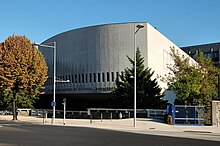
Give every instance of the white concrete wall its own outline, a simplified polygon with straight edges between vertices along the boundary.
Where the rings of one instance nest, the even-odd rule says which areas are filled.
[[[149,24],[147,24],[147,42],[148,46],[147,47],[148,53],[147,57],[148,63],[147,62],[148,67],[152,68],[155,72],[154,76],[157,77],[157,75],[166,76],[164,75],[169,73],[167,66],[167,65],[174,64],[174,62],[171,57],[170,55],[171,51],[171,47],[173,47],[178,51],[180,55],[185,55],[183,56],[189,57],[188,55],[177,46],[170,40],[167,38],[156,29]],[[167,85],[158,78],[158,82],[159,84],[163,89],[163,90],[167,89]],[[191,57],[191,61],[194,62],[196,62],[192,59]]]

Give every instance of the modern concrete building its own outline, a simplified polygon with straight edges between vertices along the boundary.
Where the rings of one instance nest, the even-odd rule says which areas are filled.
[[[149,24],[140,22],[142,23],[130,23],[110,24],[87,27],[68,31],[52,37],[42,43],[45,44],[52,42],[56,42],[57,46],[57,71],[56,75],[58,79],[66,80],[70,80],[70,83],[56,83],[56,95],[58,99],[62,97],[70,97],[73,99],[89,99],[102,100],[111,97],[111,91],[115,84],[116,77],[124,72],[125,67],[132,67],[126,56],[134,57],[134,42],[136,27],[139,24],[141,24],[145,26],[136,33],[136,46],[140,49],[141,53],[145,60],[144,65],[155,71],[154,77],[156,78],[158,74],[163,76],[168,73],[167,64],[171,64],[173,62],[169,54],[172,46],[178,49],[181,54],[188,55],[171,41],[163,35],[156,29]],[[48,95],[53,95],[53,50],[51,49],[41,47],[40,49],[43,53],[46,59],[49,69],[48,73],[49,77],[46,83],[45,94]],[[159,84],[164,91],[167,87],[166,84],[157,79]]]
[[[213,61],[216,66],[220,67],[220,42],[216,42],[218,43],[213,43],[198,45],[191,46],[181,47],[181,49],[187,53],[187,54],[193,58],[194,58],[196,53],[200,51],[204,52],[205,57],[212,58]]]

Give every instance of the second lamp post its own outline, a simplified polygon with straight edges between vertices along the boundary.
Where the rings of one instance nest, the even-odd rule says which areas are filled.
[[[136,89],[137,85],[136,78],[136,49],[137,51],[136,42],[136,35],[138,31],[142,28],[144,28],[144,25],[140,24],[136,25],[135,24],[134,31],[134,127],[136,127]]]
[[[53,108],[53,113],[51,122],[52,126],[55,122],[55,108],[56,104],[55,100],[56,94],[56,42],[51,42],[52,45],[49,44],[51,43],[45,44],[37,44],[35,43],[36,46],[38,46],[52,48],[54,49],[53,59],[54,61],[53,76],[53,100],[51,104],[51,105]]]

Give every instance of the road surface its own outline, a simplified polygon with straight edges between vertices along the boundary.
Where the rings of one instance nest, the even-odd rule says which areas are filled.
[[[91,128],[79,127],[57,126],[43,125],[19,123],[0,123],[0,146],[13,145],[18,146],[22,145],[23,146],[79,146],[220,146],[220,141],[211,141],[194,139],[182,138],[171,137],[151,135],[147,134],[139,134],[124,132],[108,130]]]

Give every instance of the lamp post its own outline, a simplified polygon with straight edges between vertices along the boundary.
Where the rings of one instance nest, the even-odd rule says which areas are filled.
[[[55,92],[56,88],[56,42],[51,42],[52,45],[48,45],[50,44],[49,42],[46,46],[46,44],[37,44],[35,43],[36,46],[40,46],[44,47],[53,48],[54,50],[54,55],[53,53],[54,57],[53,55],[54,61],[54,66],[53,75],[54,73],[53,80],[53,100],[51,104],[53,107],[53,114],[51,124],[53,125],[55,122],[55,108],[56,104],[55,99],[56,90]]]
[[[137,85],[136,80],[136,48],[137,50],[136,45],[136,35],[138,31],[142,28],[144,28],[144,25],[140,24],[136,25],[135,24],[134,31],[134,127],[136,127],[136,87],[137,87],[136,83]]]
[[[218,79],[218,100],[220,100],[220,75],[219,74],[217,75]]]

